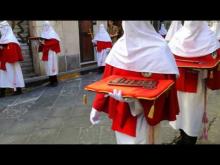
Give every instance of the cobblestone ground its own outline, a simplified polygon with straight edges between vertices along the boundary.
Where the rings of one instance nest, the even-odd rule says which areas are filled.
[[[116,144],[114,133],[110,129],[111,124],[107,117],[103,114],[101,117],[101,124],[96,126],[92,126],[89,120],[89,115],[93,98],[94,98],[94,93],[82,90],[84,86],[101,78],[97,73],[89,73],[91,74],[84,75],[77,78],[60,82],[59,86],[53,88],[42,86],[33,89],[29,89],[23,94],[19,96],[9,96],[0,100],[0,144]],[[208,108],[209,112],[209,141],[198,141],[198,144],[216,144],[220,143],[220,113],[219,109],[220,105],[220,94],[219,91],[209,94]],[[178,133],[169,126],[167,122],[162,122],[162,143],[170,143]],[[88,105],[82,105],[82,98],[83,94],[88,94]]]

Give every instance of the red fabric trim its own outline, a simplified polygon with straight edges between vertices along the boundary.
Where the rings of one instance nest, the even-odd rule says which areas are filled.
[[[188,68],[179,68],[180,77],[178,78],[176,83],[177,87],[177,90],[180,91],[186,92],[195,93],[197,92],[198,76],[198,71],[193,70]]]
[[[0,69],[5,70],[6,70],[6,68],[5,64],[8,63],[14,63],[19,61],[23,61],[23,57],[21,51],[21,49],[19,45],[15,43],[10,43],[2,45],[4,49],[0,50],[0,60],[1,64]]]
[[[60,45],[58,40],[54,39],[48,39],[50,40],[45,40],[45,44],[42,45],[42,53],[43,51],[42,61],[48,61],[48,54],[49,50],[56,51],[54,52],[58,53],[62,50],[60,50]]]
[[[112,42],[109,42],[97,41],[97,45],[96,45],[98,53],[99,52],[100,52],[104,49],[108,48],[112,48]]]
[[[207,85],[208,88],[213,90],[217,90],[220,89],[220,66],[217,66],[217,67],[213,69],[214,70],[208,72]]]

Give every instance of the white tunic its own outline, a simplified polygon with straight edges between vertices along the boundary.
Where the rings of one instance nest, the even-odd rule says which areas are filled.
[[[117,144],[149,144],[149,138],[150,132],[149,128],[150,128],[149,124],[147,122],[143,112],[143,109],[139,102],[135,102],[132,107],[132,102],[130,105],[129,104],[131,113],[133,116],[137,116],[136,134],[136,137],[134,137],[115,131],[116,138]],[[160,123],[155,126],[154,127],[154,144],[160,144],[161,142],[161,137],[159,133],[160,131]]]
[[[107,48],[105,49],[104,49],[100,52],[96,52],[96,55],[98,66],[105,66],[106,65],[105,61],[107,56],[108,56],[110,49],[111,48]]]
[[[138,116],[137,120],[136,133],[136,137],[134,137],[115,131],[115,132],[117,144],[149,144],[148,134],[149,130],[149,126],[146,121],[144,114],[140,114],[142,115]],[[159,124],[154,127],[154,144],[160,144],[161,142],[161,138],[159,134],[160,130],[160,124]]]
[[[9,63],[6,63],[6,71],[0,70],[0,88],[14,88],[19,87],[21,88],[25,86],[22,72],[19,62],[17,62],[13,64]]]
[[[58,58],[56,52],[55,52],[51,50],[49,50],[48,55],[48,61],[44,61],[45,70],[47,75],[49,76],[53,76],[58,74]]]
[[[200,131],[202,127],[202,121],[204,110],[204,101],[205,83],[204,78],[208,76],[206,71],[200,71],[199,74],[198,80],[197,93],[191,93],[178,91],[177,93],[180,111],[179,115],[177,115],[177,120],[175,121],[170,122],[170,125],[175,129],[182,129],[187,135],[197,137],[200,135]]]

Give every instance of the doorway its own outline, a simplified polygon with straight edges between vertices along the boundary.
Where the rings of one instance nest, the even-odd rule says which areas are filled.
[[[82,65],[85,64],[94,63],[95,60],[94,55],[94,48],[92,42],[92,37],[91,33],[93,33],[93,21],[79,21],[79,29],[80,47],[80,62]]]

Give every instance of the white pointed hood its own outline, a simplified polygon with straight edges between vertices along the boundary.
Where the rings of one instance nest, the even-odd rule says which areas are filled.
[[[110,37],[103,24],[100,24],[98,32],[95,34],[93,41],[99,41],[108,42],[112,42],[111,38]]]
[[[174,57],[171,52],[166,42],[162,36],[157,33],[149,21],[122,21],[122,25],[124,32],[123,36],[116,42],[109,54],[106,60],[106,63],[115,67],[122,69],[138,72],[146,72],[166,74],[178,74],[178,69],[176,65]]]
[[[19,45],[20,45],[12,30],[12,29],[7,21],[4,21],[0,23],[0,31],[1,33],[0,44],[7,44],[13,42],[11,43],[15,43]]]
[[[182,26],[182,25],[181,21],[172,21],[172,22],[169,29],[165,38],[166,41],[170,41],[174,35]]]
[[[49,21],[44,21],[43,26],[42,32],[41,33],[41,37],[47,39],[55,39],[59,41],[60,41],[60,39],[58,35],[55,31],[53,27],[52,26]]]
[[[220,45],[220,44],[216,37],[214,32],[208,27],[208,23],[205,21],[185,21],[183,27],[177,32],[175,34],[171,40],[169,44],[171,50],[173,54],[183,57],[199,57],[207,55],[214,52],[215,50],[219,49]]]

